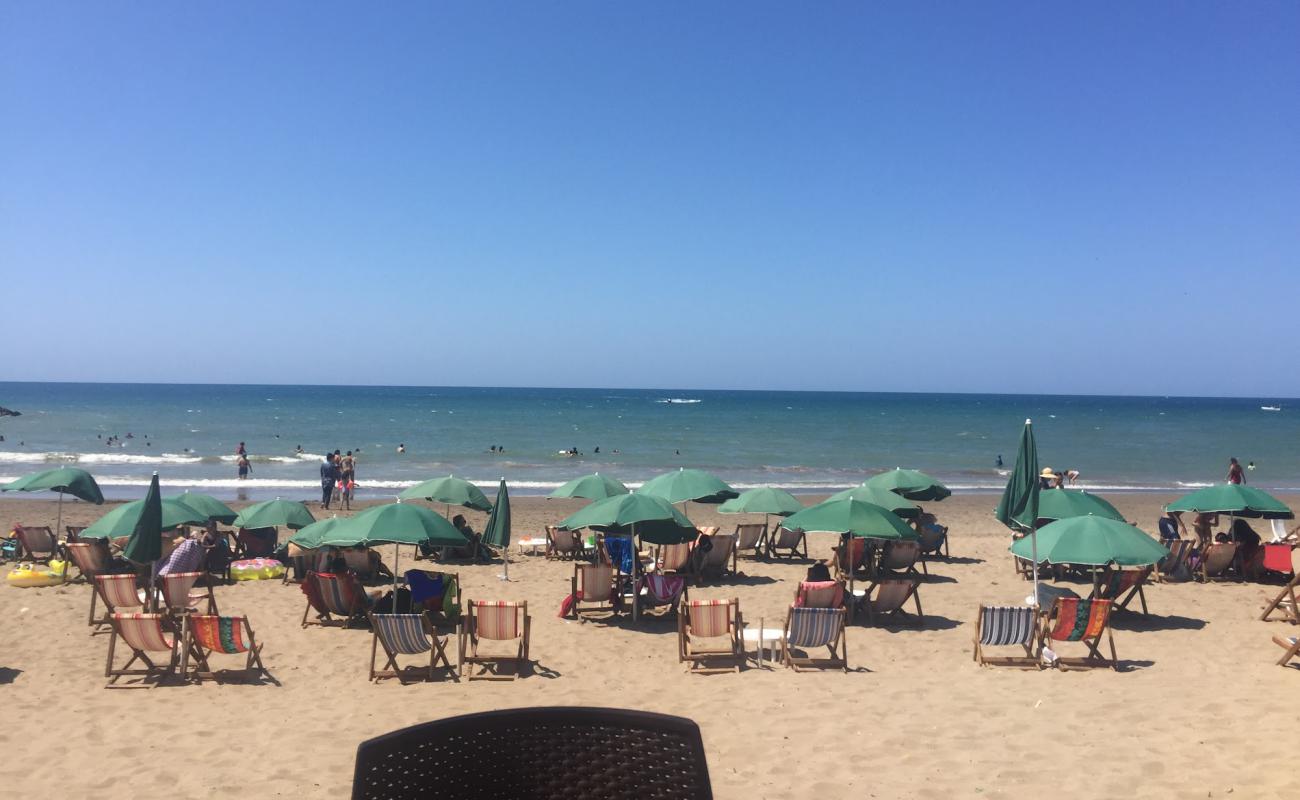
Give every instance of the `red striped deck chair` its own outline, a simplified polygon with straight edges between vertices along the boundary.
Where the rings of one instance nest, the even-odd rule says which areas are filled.
[[[844,540],[833,548],[834,555],[833,559],[834,574],[837,579],[847,579],[851,576],[864,574],[867,569],[868,550],[866,539],[857,537],[848,537],[847,561]]]
[[[106,540],[91,540],[84,542],[73,542],[65,545],[69,557],[77,567],[81,577],[91,586],[91,600],[87,625],[96,626],[95,611],[99,594],[94,584],[95,577],[106,572],[111,566],[111,556]],[[108,625],[106,617],[99,624]],[[65,569],[65,582],[70,571]]]
[[[882,551],[879,565],[880,569],[892,572],[917,575],[916,564],[920,563],[923,570],[928,574],[928,568],[921,556],[921,544],[917,541],[891,541],[886,543]]]
[[[1059,669],[1106,667],[1118,670],[1118,664],[1109,619],[1113,604],[1110,600],[1061,597],[1056,599],[1044,620],[1041,638],[1041,646],[1046,646],[1050,642],[1081,642],[1089,649],[1085,656],[1068,658],[1058,656],[1055,662]],[[1109,660],[1100,651],[1103,634],[1107,637],[1110,653]]]
[[[180,674],[184,677],[187,666],[187,650],[182,646],[188,633],[187,619],[182,617],[182,630],[179,636],[164,632],[163,623],[169,618],[163,614],[129,613],[114,613],[111,617],[113,632],[109,644],[105,676],[109,679],[106,688],[149,688],[161,682],[163,678],[175,674],[179,664]],[[114,667],[116,646],[119,640],[132,651],[132,656],[120,667]],[[149,653],[168,653],[168,663],[164,666],[156,663],[149,657]],[[117,684],[118,678],[136,676],[143,678],[142,682],[129,684]],[[142,668],[131,669],[132,665],[139,660],[143,664]],[[148,682],[149,677],[158,679],[153,685]]]
[[[655,567],[661,573],[683,573],[689,571],[692,547],[692,543],[678,543],[657,546],[655,556]]]
[[[1095,587],[1092,598],[1110,600],[1114,603],[1114,611],[1127,610],[1129,604],[1135,595],[1139,598],[1143,616],[1149,614],[1143,588],[1154,567],[1149,566],[1137,569],[1107,569],[1101,577],[1099,584]]]
[[[1197,574],[1202,582],[1227,578],[1229,570],[1233,568],[1236,562],[1238,546],[1236,542],[1215,542],[1204,548],[1200,555],[1196,570]]]
[[[638,589],[637,593],[638,601],[643,609],[668,607],[664,613],[677,613],[680,601],[688,598],[685,576],[672,575],[648,574],[637,578]]]
[[[1291,666],[1290,662],[1293,660],[1298,660],[1294,666],[1300,667],[1300,637],[1284,637],[1274,636],[1272,638],[1273,642],[1284,649],[1284,654],[1276,663],[1280,666]]]
[[[700,578],[720,579],[729,571],[734,574],[736,561],[735,556],[736,534],[716,534],[717,528],[713,527],[714,533],[706,535],[711,546],[706,553],[698,546],[703,536],[697,539],[694,551],[695,561],[693,572]]]
[[[737,556],[742,555],[758,559],[764,549],[767,532],[766,524],[756,523],[758,524],[737,524],[734,533],[737,538],[735,547]]]
[[[404,685],[410,673],[424,680],[433,681],[440,662],[454,679],[458,679],[449,661],[445,647],[447,636],[440,637],[424,614],[371,614],[370,618],[373,632],[370,665],[370,680],[375,682],[389,678],[396,678]],[[399,655],[416,656],[429,653],[428,665],[402,667],[396,662]],[[376,669],[376,659],[380,646],[384,650],[387,660],[382,669]]]
[[[104,606],[105,614],[102,618],[94,619],[91,623],[97,628],[104,626],[111,626],[111,616],[115,613],[143,610],[148,602],[148,594],[145,590],[137,588],[137,577],[131,573],[117,573],[115,574],[100,574],[95,577],[95,589]]]
[[[363,616],[368,605],[368,598],[363,589],[352,574],[310,573],[302,585],[302,589],[308,600],[302,623],[303,628],[310,624],[349,626],[353,619]],[[308,622],[308,617],[314,609],[317,613],[317,620]]]
[[[13,529],[20,546],[19,558],[23,560],[46,563],[60,554],[60,545],[56,536],[49,526],[29,526],[15,525]]]
[[[1161,582],[1176,580],[1186,580],[1189,576],[1188,561],[1194,550],[1196,541],[1187,539],[1169,540],[1166,545],[1169,551],[1169,555],[1162,559],[1157,566],[1156,579]]]
[[[197,610],[200,603],[206,603],[205,614],[216,614],[216,602],[211,586],[206,586],[197,591],[193,590],[196,583],[205,573],[201,572],[170,573],[159,577],[161,598],[169,613],[175,615]]]
[[[1297,597],[1297,589],[1300,589],[1300,573],[1290,580],[1273,599],[1265,607],[1260,617],[1260,621],[1271,621],[1275,613],[1280,614],[1276,619],[1300,625],[1300,604]]]
[[[1007,666],[1023,668],[1041,669],[1041,658],[1037,651],[1038,641],[1038,610],[1029,606],[981,606],[977,615],[974,643],[974,660],[982,666]],[[983,649],[987,647],[1006,647],[1019,646],[1024,650],[1024,656],[988,656]]]
[[[867,588],[861,600],[870,624],[875,624],[878,617],[895,616],[903,617],[904,621],[910,621],[910,616],[903,608],[909,599],[913,601],[916,609],[916,624],[924,626],[924,618],[919,598],[918,581],[907,578],[884,578],[872,582]]]
[[[579,531],[565,530],[552,526],[545,527],[547,541],[545,559],[556,560],[572,559],[581,554],[583,548]]]
[[[770,535],[767,540],[767,556],[807,559],[808,557],[806,532],[801,529],[792,531],[780,526],[774,535]]]
[[[706,674],[738,671],[744,655],[741,637],[743,627],[738,598],[722,600],[690,600],[682,605],[678,618],[679,661],[687,663],[689,672]],[[710,640],[707,644],[697,640]]]
[[[575,562],[571,583],[571,591],[563,606],[561,615],[583,620],[583,614],[608,612],[617,613],[619,609],[616,603],[619,583],[614,566],[608,563],[590,564]]]
[[[469,680],[515,680],[529,662],[529,647],[531,619],[527,612],[527,602],[487,601],[470,600],[462,626],[458,630],[458,658],[457,671],[462,674],[466,665],[470,666]],[[514,654],[497,655],[480,652],[480,644],[484,642],[517,642]],[[513,671],[503,674],[501,668],[512,665]],[[473,666],[482,666],[482,671],[474,673]]]
[[[785,625],[782,647],[782,661],[797,673],[809,668],[821,669],[836,668],[848,671],[845,625],[846,610],[842,608],[821,608],[801,607],[792,605],[789,609]],[[806,655],[807,649],[826,646],[830,652],[829,657],[817,658]],[[796,651],[804,652],[805,655],[795,655]]]
[[[842,608],[845,604],[845,584],[841,581],[802,581],[796,591],[794,606],[798,607],[819,608]]]
[[[234,678],[240,680],[251,680],[259,675],[270,676],[261,659],[262,645],[257,643],[253,632],[246,616],[218,616],[214,614],[198,615],[189,616],[188,628],[189,636],[187,648],[195,662],[193,674],[200,682],[205,679]],[[213,654],[230,655],[246,655],[242,669],[224,669],[216,672],[211,666],[209,660]]]

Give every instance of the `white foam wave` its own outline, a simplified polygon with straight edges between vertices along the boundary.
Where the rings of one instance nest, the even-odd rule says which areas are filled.
[[[657,403],[666,404],[694,404],[703,403],[702,399],[688,398],[661,398],[656,401]]]
[[[91,464],[183,464],[196,463],[202,460],[200,456],[175,454],[141,455],[118,453],[80,453],[52,452],[0,452],[0,463],[68,463]]]

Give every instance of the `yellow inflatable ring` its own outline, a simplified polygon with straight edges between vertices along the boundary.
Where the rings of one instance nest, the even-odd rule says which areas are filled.
[[[230,566],[230,572],[232,580],[241,581],[271,579],[282,577],[286,570],[283,564],[276,559],[256,558],[234,562]]]
[[[7,575],[6,580],[9,585],[22,588],[41,587],[59,585],[63,583],[67,567],[66,562],[55,559],[51,561],[49,566],[27,563],[20,563]]]

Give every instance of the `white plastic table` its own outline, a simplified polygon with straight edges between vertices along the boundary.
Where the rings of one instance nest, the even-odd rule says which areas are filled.
[[[755,650],[756,662],[761,666],[763,662],[763,650],[768,649],[769,660],[774,660],[777,651],[784,639],[784,629],[762,628],[760,620],[760,627],[754,628],[746,628],[742,633],[742,639],[745,645],[746,651],[751,649]]]
[[[527,553],[533,555],[537,555],[539,548],[545,548],[547,542],[547,538],[531,538],[527,539],[522,539],[518,541],[518,549],[521,554]]]

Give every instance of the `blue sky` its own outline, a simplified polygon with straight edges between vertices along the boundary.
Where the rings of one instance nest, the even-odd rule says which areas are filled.
[[[483,3],[8,3],[0,6],[0,267],[7,335],[0,379],[677,387],[1300,396],[1294,313],[1300,277],[1300,6],[1293,3],[893,4]]]

